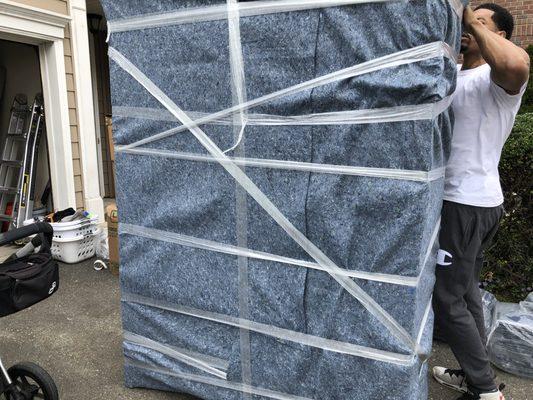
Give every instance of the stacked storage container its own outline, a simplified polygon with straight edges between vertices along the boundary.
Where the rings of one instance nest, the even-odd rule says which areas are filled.
[[[98,227],[98,215],[93,217],[69,222],[60,222],[51,224],[54,230],[54,234],[52,242],[52,256],[57,260],[67,263],[77,263],[94,256],[98,239],[100,235],[101,231]]]
[[[77,263],[94,256],[98,239],[100,237],[101,231],[98,226],[98,216],[90,216],[90,217],[78,219],[71,221],[50,223],[54,231],[51,250],[53,258],[64,263]],[[34,220],[24,221],[24,225],[31,224]]]

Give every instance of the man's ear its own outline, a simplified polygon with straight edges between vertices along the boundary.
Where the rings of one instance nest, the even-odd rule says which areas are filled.
[[[497,31],[496,33],[502,37],[505,38],[507,38],[507,33],[504,31]]]

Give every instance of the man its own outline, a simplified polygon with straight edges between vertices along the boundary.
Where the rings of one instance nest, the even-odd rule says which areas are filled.
[[[440,250],[437,262],[436,281],[434,296],[434,307],[436,322],[443,337],[449,344],[462,369],[458,371],[435,366],[433,373],[436,380],[442,384],[465,393],[458,399],[481,400],[505,400],[496,384],[488,358],[480,293],[478,287],[479,276],[482,263],[482,253],[496,233],[503,210],[503,196],[499,180],[498,165],[503,146],[512,129],[529,76],[529,58],[526,52],[510,41],[514,26],[513,18],[507,10],[495,4],[484,4],[473,10],[467,6],[463,17],[464,31],[461,43],[461,51],[465,60],[459,70],[457,86],[452,105],[455,116],[455,125],[450,157],[446,170],[445,191],[440,238]]]

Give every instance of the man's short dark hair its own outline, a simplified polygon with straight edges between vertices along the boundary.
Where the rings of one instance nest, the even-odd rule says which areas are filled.
[[[499,5],[492,3],[484,3],[475,8],[475,10],[483,9],[487,9],[493,11],[492,19],[496,25],[500,30],[505,31],[507,39],[511,39],[513,33],[514,27],[514,19],[511,13],[505,8]]]

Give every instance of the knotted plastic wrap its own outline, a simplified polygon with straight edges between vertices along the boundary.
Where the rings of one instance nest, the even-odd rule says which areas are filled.
[[[158,0],[154,1],[104,0],[110,34],[111,78],[116,149],[117,203],[121,210],[120,247],[126,385],[186,392],[205,399],[382,399],[385,386],[390,399],[426,399],[426,360],[430,351],[432,322],[431,301],[444,172],[454,118],[448,109],[454,89],[462,3],[458,1],[315,1]]]

